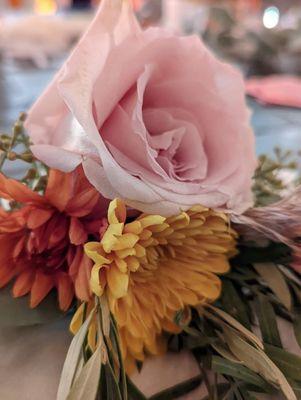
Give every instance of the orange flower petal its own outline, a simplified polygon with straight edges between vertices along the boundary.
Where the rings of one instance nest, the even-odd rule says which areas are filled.
[[[92,211],[100,197],[98,192],[93,188],[89,188],[89,189],[82,193],[77,194],[69,203],[67,208],[66,211],[69,215],[78,217],[82,217],[88,214]]]
[[[73,183],[75,171],[69,174],[67,174],[57,170],[51,169],[49,173],[47,187],[45,193],[45,198],[54,206],[60,211],[63,211],[66,207],[73,195],[72,191],[73,187]],[[57,194],[59,189],[59,195]]]
[[[29,202],[33,202],[41,204],[45,203],[45,199],[37,193],[33,191],[23,184],[15,180],[6,178],[3,174],[0,174],[0,197],[11,200],[15,200],[15,201],[24,203]]]
[[[16,274],[16,270],[15,266],[10,264],[5,264],[7,265],[2,265],[0,271],[0,288],[5,286],[15,275]]]
[[[83,225],[80,221],[79,219],[72,217],[71,220],[69,230],[69,234],[70,242],[75,245],[79,245],[85,243],[87,240],[88,236]]]
[[[47,275],[40,271],[39,270],[36,274],[34,282],[31,290],[30,303],[30,307],[33,308],[37,306],[47,295],[53,287],[54,285],[54,281],[52,276],[51,275]]]
[[[34,270],[27,270],[23,272],[16,278],[13,288],[12,292],[14,297],[19,297],[24,295],[28,293],[31,289],[34,280],[35,274]]]
[[[93,266],[93,262],[84,253],[82,259],[78,267],[78,272],[75,278],[75,290],[77,298],[78,298],[83,301],[89,301],[91,297],[90,281],[91,271]]]
[[[56,275],[56,285],[58,292],[59,305],[61,310],[66,311],[67,311],[70,306],[74,296],[74,290],[73,285],[71,279],[68,275],[68,274],[64,272],[61,272]]]
[[[113,295],[116,299],[120,298],[126,295],[128,289],[129,281],[129,276],[127,273],[123,273],[119,271],[119,270],[115,265],[111,265],[107,270],[107,279],[109,287]]]
[[[30,212],[28,216],[27,223],[28,228],[33,229],[35,229],[43,224],[49,220],[49,219],[53,214],[54,210],[52,209],[35,208]]]

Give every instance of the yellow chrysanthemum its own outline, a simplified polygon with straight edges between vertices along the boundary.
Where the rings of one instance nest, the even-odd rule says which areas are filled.
[[[216,300],[221,293],[221,282],[217,275],[229,271],[228,257],[235,252],[235,233],[230,229],[227,216],[200,206],[196,206],[174,217],[165,218],[158,215],[142,215],[131,222],[126,222],[126,206],[121,200],[116,199],[109,205],[108,216],[109,225],[100,243],[92,242],[85,244],[85,253],[95,262],[91,276],[91,288],[98,297],[106,293],[110,308],[116,319],[119,328],[123,353],[128,365],[135,360],[143,360],[145,353],[160,354],[164,349],[163,331],[178,332],[178,328],[173,322],[175,313],[186,306],[191,306]]]

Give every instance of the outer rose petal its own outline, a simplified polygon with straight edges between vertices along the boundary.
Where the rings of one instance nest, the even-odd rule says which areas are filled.
[[[144,212],[171,215],[198,203],[205,206],[241,213],[252,204],[251,189],[251,180],[255,167],[254,137],[249,127],[249,115],[244,100],[244,85],[241,77],[234,69],[216,60],[197,38],[178,38],[161,29],[152,29],[142,32],[138,27],[127,0],[102,0],[100,9],[89,29],[64,66],[45,93],[32,108],[26,125],[34,143],[33,150],[36,156],[53,167],[67,171],[71,170],[82,162],[85,173],[93,185],[107,198],[121,197],[131,206]],[[149,109],[177,109],[189,113],[188,121],[200,134],[200,158],[204,158],[204,167],[196,162],[197,152],[189,152],[187,146],[181,153],[188,165],[198,165],[200,179],[196,179],[197,174],[189,172],[184,180],[167,177],[162,172],[162,168],[172,168],[172,164],[161,159],[161,164],[155,164],[156,153],[152,147],[161,140],[150,140],[143,119],[143,106]],[[112,132],[127,130],[118,148],[111,143]],[[143,160],[131,150],[134,141],[148,158]],[[173,135],[179,137],[179,130],[174,130]],[[131,90],[137,90],[136,96],[131,94]],[[106,124],[113,124],[109,128],[106,133]],[[195,140],[184,143],[199,143]],[[94,48],[96,43],[99,51]],[[192,175],[195,180],[190,181]]]

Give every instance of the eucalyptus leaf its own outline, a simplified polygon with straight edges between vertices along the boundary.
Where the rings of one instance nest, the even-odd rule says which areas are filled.
[[[278,329],[275,312],[273,307],[271,303],[269,302],[267,297],[259,293],[257,300],[257,313],[261,332],[262,336],[264,342],[280,347],[282,347],[282,345]]]
[[[224,345],[225,344],[219,343],[214,343],[216,344],[212,344],[212,346],[216,352],[220,354],[221,356],[230,361],[235,363],[242,364],[242,362],[236,358],[234,354],[230,351],[231,350]]]
[[[296,397],[286,378],[283,374],[266,354],[260,349],[254,347],[245,341],[232,329],[224,327],[224,336],[227,343],[231,350],[237,358],[244,362],[245,365],[253,371],[261,375],[265,379],[273,384],[278,385],[288,400],[296,400]]]
[[[95,312],[95,308],[94,308],[81,327],[78,332],[74,337],[70,345],[65,361],[61,375],[60,380],[57,397],[57,400],[66,400],[72,386],[74,379],[77,374],[78,377],[78,368],[79,364],[82,365],[82,363],[80,362],[82,354],[82,348],[91,320],[93,317]]]
[[[117,380],[113,370],[109,362],[104,365],[106,384],[106,395],[101,398],[108,400],[123,400]]]
[[[300,309],[298,313],[295,317],[294,323],[293,324],[294,328],[294,332],[297,343],[298,342],[300,349],[301,347],[301,316]],[[301,380],[301,377],[300,378]]]
[[[11,287],[10,285],[0,290],[0,327],[14,327],[27,326],[47,323],[56,319],[62,318],[65,315],[59,310],[56,293],[52,292],[42,301],[40,305],[35,308],[31,309],[29,305],[29,296],[25,296],[18,298],[12,298]]]
[[[72,386],[69,394],[66,400],[95,400],[99,383],[101,371],[101,345],[96,350],[85,365],[84,365],[80,374],[74,382]]]
[[[122,354],[120,346],[120,339],[116,322],[113,315],[110,316],[111,320],[111,330],[112,342],[115,347],[115,350],[117,354],[117,358],[116,363],[118,359],[120,372],[119,387],[122,394],[124,400],[127,400],[127,381],[126,374],[124,366]]]
[[[290,311],[292,305],[292,301],[290,291],[286,281],[283,275],[280,271],[276,264],[272,263],[263,263],[259,264],[254,264],[254,267],[259,275],[260,275],[269,287],[274,293],[282,304]]]
[[[289,381],[290,384],[294,391],[296,395],[298,400],[301,400],[301,382]]]
[[[208,337],[204,335],[199,337],[191,336],[188,335],[183,337],[183,343],[185,348],[191,350],[197,349],[199,348],[203,348],[209,345],[214,343],[215,339],[213,338]]]
[[[249,320],[247,307],[242,300],[232,282],[228,279],[223,279],[223,288],[221,300],[220,300],[223,306],[223,309],[236,319],[249,330],[251,329],[251,325]]]
[[[301,283],[300,276],[296,273],[294,272],[290,266],[289,267],[279,264],[278,263],[278,267],[282,272],[288,279],[288,280],[293,282],[300,287],[301,287]]]
[[[273,262],[281,264],[285,263],[290,262],[292,258],[291,255],[292,251],[288,246],[282,243],[271,242],[268,246],[264,247],[244,246],[239,246],[239,253],[232,261],[233,264],[238,266],[247,265],[255,263],[260,263]]]
[[[228,383],[220,383],[215,385],[215,387],[218,398],[219,399],[228,399],[228,397],[224,397],[229,393],[229,390],[231,390],[231,385]],[[207,395],[200,400],[212,400],[212,397],[209,395]]]
[[[231,361],[218,356],[212,356],[212,370],[220,374],[230,376],[234,378],[238,379],[245,383],[249,383],[253,385],[262,391],[266,393],[270,393],[273,391],[273,387],[266,382],[261,376],[244,366],[238,363],[235,363]]]
[[[263,345],[259,338],[252,332],[247,329],[234,318],[222,310],[216,307],[210,306],[207,307],[215,314],[208,317],[211,318],[216,319],[216,315],[217,315],[224,321],[228,323],[231,327],[238,331],[240,334],[246,338],[256,346],[259,348],[263,349]]]
[[[298,285],[297,286],[294,282],[290,282],[290,286],[292,289],[296,297],[299,308],[301,305],[301,290]]]
[[[287,378],[295,380],[301,380],[301,357],[294,354],[290,353],[283,349],[270,345],[266,344],[265,347],[266,352],[268,355],[285,375]]]

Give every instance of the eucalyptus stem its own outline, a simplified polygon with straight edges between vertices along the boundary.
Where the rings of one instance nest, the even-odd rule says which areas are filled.
[[[23,124],[26,118],[26,114],[25,113],[21,113],[18,119],[13,126],[11,139],[7,147],[7,148],[4,149],[0,155],[0,171],[1,171],[3,167],[5,162],[11,153],[17,141],[17,140],[21,135],[24,136],[23,128]]]

